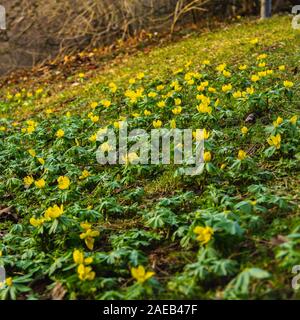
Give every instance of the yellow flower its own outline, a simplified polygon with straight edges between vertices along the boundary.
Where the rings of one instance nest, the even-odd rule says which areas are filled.
[[[232,85],[230,84],[226,85],[224,85],[222,86],[222,90],[223,92],[227,92],[231,90],[232,90]]]
[[[174,101],[176,106],[182,105],[181,104],[182,102],[180,98],[176,98]]]
[[[251,39],[250,42],[249,40],[250,44],[256,45],[254,44],[258,44],[259,41],[258,38],[253,38],[255,39]]]
[[[255,75],[253,75],[252,74],[251,79],[252,82],[256,82],[260,80],[259,76]]]
[[[294,86],[294,83],[290,81],[286,81],[288,80],[284,81],[283,85],[284,83],[284,87],[289,88],[290,88]]]
[[[223,72],[225,69],[227,65],[228,64],[225,63],[221,64],[216,67],[216,71]]]
[[[92,109],[94,109],[98,106],[98,102],[92,102],[90,105]]]
[[[77,269],[78,276],[81,281],[85,281],[87,280],[92,281],[95,277],[95,272],[91,270],[93,269],[91,267],[87,267],[83,265],[85,264],[80,264]]]
[[[216,89],[212,87],[209,87],[208,90],[209,92],[214,93],[216,92]]]
[[[6,131],[6,127],[5,126],[1,126],[0,129],[0,131]]]
[[[171,120],[170,121],[170,126],[172,129],[176,129],[176,121],[177,120],[173,119]]]
[[[208,104],[206,103],[201,103],[201,104],[197,106],[197,110],[201,113],[206,113],[211,114],[212,112],[212,107],[208,106]]]
[[[267,71],[260,71],[262,72],[258,72],[258,76],[261,77],[265,77],[267,75]]]
[[[209,138],[210,134],[211,133],[204,128],[203,130],[194,131],[192,134],[195,140],[196,139],[197,141],[206,140]]]
[[[78,76],[81,80],[82,79],[85,77],[85,74],[83,73],[79,73]]]
[[[141,72],[137,74],[137,79],[141,80],[141,78],[142,80],[145,76],[144,72]]]
[[[92,175],[85,169],[84,171],[83,169],[81,176],[80,175],[79,179],[82,180],[87,178]]]
[[[66,176],[60,176],[57,180],[58,184],[58,188],[62,190],[68,189],[70,185],[70,179]]]
[[[279,117],[276,119],[277,120],[273,122],[273,126],[276,128],[277,127],[283,123],[283,118]]]
[[[267,58],[267,54],[260,54],[257,58],[257,60],[262,60]]]
[[[57,205],[52,206],[54,207],[49,207],[45,212],[44,217],[49,220],[50,219],[55,219],[61,216],[63,213],[64,211],[63,206],[62,204],[59,208]]]
[[[182,112],[182,108],[183,107],[179,106],[177,107],[173,109],[172,108],[172,113],[175,115],[177,115],[181,113]]]
[[[35,130],[35,127],[34,126],[31,126],[27,127],[27,132],[28,134],[32,134]]]
[[[201,63],[204,65],[210,65],[210,60],[205,60]]]
[[[246,93],[250,95],[252,95],[254,92],[254,88],[253,87],[250,87],[246,88]]]
[[[130,78],[129,80],[129,84],[133,84],[137,81],[133,78]]]
[[[221,163],[220,169],[223,170],[226,166],[226,164],[224,162],[222,165]]]
[[[247,157],[247,155],[245,151],[241,150],[239,150],[238,155],[238,159],[242,161],[243,160]]]
[[[198,235],[196,239],[199,241],[201,245],[205,245],[206,244],[211,240],[214,233],[214,231],[211,227],[207,226],[206,227],[196,226],[193,231],[194,233]]]
[[[111,101],[105,99],[101,101],[101,104],[106,108],[110,107],[111,105]]]
[[[81,251],[76,249],[76,250],[73,251],[73,259],[75,263],[79,265],[84,263],[84,255]]]
[[[99,120],[99,116],[93,115],[91,115],[90,118],[90,120],[94,123],[98,122]]]
[[[289,119],[291,120],[289,120],[291,124],[295,125],[296,124],[298,119],[297,115],[294,115],[294,116]]]
[[[153,98],[157,96],[157,93],[155,92],[150,92],[149,94],[148,92],[148,97]]]
[[[267,140],[267,141],[270,146],[274,146],[276,149],[280,149],[281,143],[281,136],[282,135],[278,134],[275,136],[270,136]]]
[[[6,278],[5,282],[7,286],[11,287],[13,284],[13,282],[12,277],[7,277],[9,278]]]
[[[137,280],[138,283],[143,283],[154,275],[156,273],[148,271],[146,272],[145,268],[142,266],[138,266],[137,268],[133,267],[131,269],[131,273],[133,278]]]
[[[137,154],[138,153],[132,152],[129,153],[121,158],[123,159],[121,160],[125,161],[126,164],[132,163],[133,162],[139,159],[139,158]]]
[[[247,69],[249,67],[246,65],[240,65],[239,68],[239,70],[243,71]]]
[[[153,123],[153,127],[157,129],[157,128],[161,128],[162,124],[162,121],[160,120],[154,120]]]
[[[46,109],[46,114],[49,115],[53,113],[53,111],[50,107],[49,109]]]
[[[46,184],[44,179],[40,179],[36,181],[35,180],[35,185],[37,188],[41,188],[40,189],[45,187],[45,183]]]
[[[31,176],[27,176],[23,179],[25,186],[25,187],[29,187],[34,181],[33,177]]]
[[[92,225],[92,224],[86,221],[85,222],[81,222],[80,224],[81,228],[82,228],[87,231],[87,230],[91,229]]]
[[[266,66],[266,63],[265,62],[261,62],[257,65],[261,68],[262,68]]]
[[[231,73],[229,71],[225,70],[223,70],[223,75],[226,77],[231,77]]]
[[[246,135],[248,132],[248,128],[244,126],[244,127],[241,128],[241,131],[243,135]]]
[[[108,152],[112,150],[112,147],[107,143],[109,142],[103,142],[105,143],[101,144],[100,149],[101,147],[102,152]]]
[[[56,132],[56,137],[58,138],[62,138],[63,137],[65,133],[64,130],[60,129]]]
[[[111,82],[110,84],[109,82],[109,87],[111,92],[114,93],[117,91],[117,85],[115,83]]]
[[[206,151],[205,153],[204,151],[203,160],[206,162],[210,162],[212,157],[211,152],[210,151]]]
[[[97,140],[97,134],[93,134],[93,135],[89,137],[89,141],[94,142]]]
[[[148,110],[145,110],[144,113],[145,116],[150,116],[151,114],[152,113]]]
[[[159,101],[157,104],[157,106],[161,108],[165,107],[165,105],[166,105],[164,101]]]
[[[29,219],[31,220],[29,221],[32,226],[37,227],[41,226],[44,222],[44,219],[43,218],[39,219],[37,219],[33,217]]]
[[[36,153],[35,150],[31,149],[29,149],[28,152],[32,157],[36,157]]]
[[[99,236],[99,231],[94,231],[91,229],[87,229],[86,231],[80,234],[80,239],[84,239],[85,241],[85,243],[88,248],[88,249],[93,250],[94,244],[94,238]]]
[[[233,97],[237,99],[237,98],[241,98],[242,94],[241,91],[237,91],[233,93]]]
[[[37,159],[40,164],[43,165],[45,164],[45,160],[43,158],[39,158]]]
[[[282,65],[277,68],[281,71],[284,71],[286,69],[285,65]]]

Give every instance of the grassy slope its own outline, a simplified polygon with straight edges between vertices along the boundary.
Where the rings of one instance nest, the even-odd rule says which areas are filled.
[[[20,116],[23,120],[47,108],[52,108],[58,113],[69,111],[73,113],[80,113],[86,110],[90,102],[102,98],[103,93],[100,89],[102,85],[113,81],[121,87],[126,87],[128,79],[135,76],[137,72],[143,71],[153,78],[168,79],[171,73],[184,65],[187,61],[191,60],[196,71],[204,59],[210,59],[215,64],[224,62],[233,67],[245,63],[251,65],[255,61],[252,54],[252,47],[249,43],[249,39],[260,38],[260,52],[265,52],[269,54],[268,63],[276,65],[283,64],[287,65],[289,74],[296,84],[299,80],[299,73],[293,74],[294,68],[299,65],[300,49],[300,34],[291,29],[290,19],[286,17],[277,17],[265,22],[246,22],[232,26],[225,30],[189,38],[162,48],[155,49],[146,54],[142,53],[137,56],[131,57],[119,64],[115,65],[111,62],[99,71],[87,72],[87,79],[79,86],[72,86],[77,76],[69,77],[66,81],[48,86],[35,80],[36,86],[43,87],[51,94],[24,105],[18,104],[5,112],[5,116],[17,120]],[[278,235],[290,233],[299,223],[299,209],[296,209],[289,214],[280,214],[266,218],[263,230],[257,235],[248,234],[247,239],[231,256],[236,257],[240,256],[239,249],[243,252],[240,261],[240,270],[249,266],[254,266],[270,271],[273,276],[267,283],[255,285],[250,288],[250,297],[289,297],[293,295],[290,288],[290,270],[279,268],[278,261],[274,256],[274,245],[271,240]],[[177,244],[173,244],[168,237],[158,245],[155,245],[148,253],[159,274],[159,280],[164,283],[177,272],[181,272],[184,265],[195,258],[191,252],[184,253],[184,249],[178,253],[173,251],[179,250]],[[179,192],[188,191],[190,187],[180,184],[172,175],[172,171],[166,170],[162,176],[146,182],[143,186],[146,192],[143,202],[145,206],[151,206],[152,201],[160,197],[168,197],[174,195],[173,189]],[[276,175],[269,186],[269,192],[279,196],[288,196],[295,204],[299,208],[300,177],[299,172],[290,173],[287,167],[276,171]],[[194,293],[196,297],[213,297],[218,296],[218,291],[224,289],[224,279],[213,284],[205,283],[202,288]],[[129,229],[140,226],[138,216],[131,219],[120,220],[114,225],[114,219],[108,221],[106,227],[115,231]],[[282,102],[282,106],[277,113],[284,117],[296,114],[300,115],[299,100],[296,95],[291,103]],[[260,128],[262,124],[259,120],[253,127],[253,141],[259,144],[262,140],[262,134]],[[236,122],[224,129],[238,132],[243,120],[244,113]],[[182,291],[174,289],[174,293],[169,292],[160,297],[182,297]],[[103,121],[108,122],[118,117],[108,113]],[[7,230],[12,223],[2,223],[3,229]],[[9,91],[17,89],[12,85]],[[5,95],[7,88],[2,90]],[[299,92],[294,93],[300,97]]]

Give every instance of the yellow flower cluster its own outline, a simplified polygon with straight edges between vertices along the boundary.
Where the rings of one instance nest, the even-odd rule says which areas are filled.
[[[81,226],[84,230],[84,232],[80,234],[80,239],[84,240],[86,245],[89,248],[87,249],[93,250],[95,240],[94,238],[99,236],[99,231],[92,230],[92,226],[90,223],[84,222],[85,223],[81,223]]]
[[[193,231],[197,236],[197,238],[196,239],[201,243],[199,244],[204,245],[206,244],[211,240],[214,233],[214,230],[210,227],[208,226],[204,227],[200,226],[196,226]]]

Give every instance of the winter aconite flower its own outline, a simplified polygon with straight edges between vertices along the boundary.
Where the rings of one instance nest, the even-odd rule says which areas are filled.
[[[209,138],[210,134],[211,133],[204,128],[203,130],[194,131],[192,134],[194,139],[196,139],[198,141],[207,140]]]
[[[95,277],[95,273],[96,272],[92,271],[92,268],[88,266],[84,266],[84,264],[80,264],[77,269],[78,276],[80,280],[85,281],[87,280],[92,281]]]
[[[153,127],[157,129],[160,128],[161,128],[162,124],[162,121],[160,120],[154,120],[153,123]]]
[[[81,180],[88,178],[91,174],[86,169],[84,170],[83,170],[80,177],[78,178]]]
[[[271,136],[267,139],[267,143],[268,142],[270,146],[274,146],[276,149],[280,149],[281,143],[281,136],[282,135],[278,134],[275,136]]]
[[[252,75],[251,77],[251,81],[254,82],[256,82],[260,80],[260,77],[256,75]]]
[[[74,250],[73,253],[73,259],[75,263],[79,265],[82,264],[83,264],[84,260],[84,253],[83,255],[82,251],[78,250]]]
[[[36,181],[35,180],[35,185],[36,187],[41,189],[45,187],[46,184],[44,179],[40,179]]]
[[[10,287],[13,285],[13,281],[12,277],[8,277],[7,279],[6,277],[5,284]]]
[[[182,107],[180,106],[177,107],[172,109],[172,113],[175,115],[177,115],[181,113],[182,111]]]
[[[247,157],[247,153],[243,150],[239,150],[238,153],[238,159],[242,161],[243,160]]]
[[[36,153],[35,150],[31,149],[29,149],[28,152],[32,157],[36,157]]]
[[[23,179],[25,187],[28,188],[30,185],[31,187],[31,185],[34,181],[33,177],[31,176],[27,176]]]
[[[58,218],[59,217],[63,214],[64,210],[63,206],[62,204],[59,208],[57,205],[52,206],[54,207],[49,207],[45,212],[44,217],[49,220]]]
[[[291,120],[289,120],[291,124],[296,125],[298,119],[297,115],[294,115],[294,116],[289,119]]]
[[[108,152],[112,150],[112,146],[109,145],[108,142],[104,142],[100,147],[103,152]]]
[[[248,128],[244,126],[244,127],[241,128],[241,131],[243,135],[246,135],[248,132]]]
[[[33,217],[29,219],[31,220],[29,221],[32,226],[37,227],[41,226],[45,221],[45,219],[41,218],[37,219]]]
[[[226,85],[223,85],[222,87],[222,91],[225,92],[225,93],[230,91],[231,89],[232,91],[232,85],[230,84]]]
[[[99,236],[99,231],[96,231],[91,229],[91,225],[88,223],[83,223],[82,222],[81,227],[86,231],[80,234],[80,239],[84,240],[86,245],[89,248],[87,249],[93,250],[94,244],[95,239],[94,238]]]
[[[209,151],[205,151],[207,152],[204,152],[203,158],[204,162],[210,162],[212,157],[211,152]]]
[[[284,87],[289,88],[290,88],[294,86],[294,83],[290,81],[286,81],[288,80],[284,81],[283,85],[284,83]]]
[[[277,120],[273,122],[273,126],[276,128],[277,127],[283,123],[283,118],[279,117],[276,119]]]
[[[110,107],[111,105],[111,101],[106,99],[105,99],[101,101],[101,104],[106,108]]]
[[[70,179],[66,176],[60,176],[57,180],[58,184],[58,188],[62,190],[68,189],[70,185]]]
[[[234,98],[236,98],[237,99],[242,97],[242,95],[241,91],[237,91],[232,94]]]
[[[211,240],[214,233],[213,229],[212,228],[208,226],[204,227],[200,226],[196,226],[193,231],[197,236],[196,239],[201,243],[199,244],[204,245],[206,244]]]
[[[64,130],[60,129],[56,132],[56,137],[58,138],[62,138],[63,137],[65,133]]]
[[[142,266],[138,266],[137,268],[133,267],[131,269],[131,273],[133,278],[137,280],[137,282],[142,284],[143,283],[147,280],[151,278],[156,273],[148,271],[146,272],[145,268]]]

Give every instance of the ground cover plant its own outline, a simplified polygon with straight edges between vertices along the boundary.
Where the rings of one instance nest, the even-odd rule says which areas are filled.
[[[276,17],[266,22],[243,21],[227,29],[187,39],[134,57],[100,71],[78,70],[62,83],[39,82],[33,79],[22,84],[9,84],[1,88],[0,153],[0,227],[0,262],[5,265],[7,277],[0,290],[1,299],[220,299],[296,298],[299,294],[291,287],[292,269],[299,261],[299,163],[300,159],[299,59],[299,31],[291,29],[289,17]],[[120,128],[120,120],[126,120],[131,129],[176,128],[206,129],[202,137],[205,144],[204,165],[199,176],[184,176],[181,167],[173,165],[142,165],[131,163],[140,155],[132,152],[127,155],[125,165],[99,165],[96,160],[96,149],[109,150],[109,143],[96,141],[97,133],[112,128],[117,133]]]

